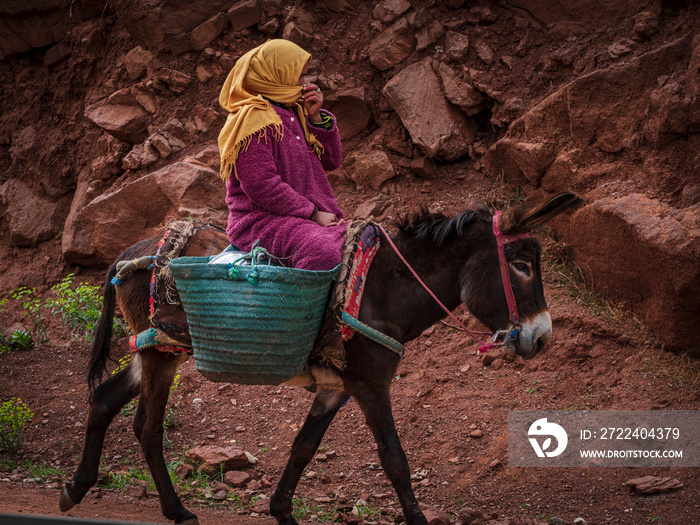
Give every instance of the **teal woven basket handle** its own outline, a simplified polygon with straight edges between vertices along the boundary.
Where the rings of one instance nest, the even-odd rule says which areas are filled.
[[[250,259],[250,264],[251,270],[245,275],[245,279],[254,286],[258,285],[259,279],[258,265],[260,264],[259,260],[266,258],[268,262],[275,258],[264,248],[259,246],[257,240],[252,247],[250,253],[242,256],[228,265],[228,270],[227,274],[229,279],[236,280],[242,280],[240,268],[237,266],[241,262]]]

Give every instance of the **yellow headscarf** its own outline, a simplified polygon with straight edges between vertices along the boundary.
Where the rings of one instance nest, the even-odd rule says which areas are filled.
[[[271,125],[274,136],[279,141],[283,135],[282,120],[269,102],[264,97],[279,103],[293,105],[302,124],[307,142],[320,158],[324,148],[313,134],[309,132],[306,122],[308,112],[300,102],[303,87],[296,85],[304,67],[311,55],[292,42],[281,39],[268,41],[240,57],[229,74],[222,88],[219,99],[220,106],[230,112],[218,138],[221,160],[220,176],[226,181],[235,165],[239,153],[247,148],[253,135]]]

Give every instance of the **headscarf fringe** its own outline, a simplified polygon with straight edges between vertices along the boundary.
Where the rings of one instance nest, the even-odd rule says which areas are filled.
[[[252,132],[243,138],[237,143],[233,147],[222,159],[220,170],[220,176],[225,183],[233,172],[236,178],[238,177],[235,164],[240,153],[246,151],[253,139],[255,135],[259,135],[259,141],[264,139],[267,143],[267,129],[271,128],[275,140],[280,141],[283,137],[283,123],[276,123],[269,126],[266,126],[259,130]]]

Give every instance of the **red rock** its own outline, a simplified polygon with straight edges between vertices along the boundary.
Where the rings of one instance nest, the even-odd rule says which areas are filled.
[[[368,50],[370,61],[374,67],[382,71],[388,70],[401,62],[410,56],[414,49],[415,41],[414,33],[409,26],[406,18],[401,18],[390,27],[378,35],[371,43]]]
[[[261,2],[258,0],[247,0],[237,2],[229,9],[226,16],[227,16],[231,24],[233,33],[260,23],[261,11]]]
[[[70,224],[66,224],[62,248],[67,261],[78,262],[92,266],[114,260],[122,250],[138,240],[151,236],[156,229],[163,226],[174,217],[192,216],[202,220],[225,224],[226,211],[224,198],[225,188],[216,172],[199,163],[178,162],[144,176],[110,193],[100,195],[78,210],[74,208],[71,212]],[[147,217],[147,221],[137,219]]]
[[[85,110],[85,117],[89,120],[121,141],[133,143],[141,142],[147,137],[150,114],[131,95],[128,90],[124,89],[116,92],[109,97],[89,106]]]
[[[215,467],[221,466],[225,471],[248,466],[248,459],[244,451],[237,447],[202,446],[198,446],[186,452],[186,458],[199,464],[203,464]]]
[[[225,13],[218,13],[195,28],[190,34],[190,43],[192,48],[196,51],[200,51],[206,48],[214,40],[221,35],[221,34],[228,25],[228,20],[224,14]]]
[[[250,481],[251,477],[247,472],[233,470],[225,473],[224,478],[227,483],[232,486],[238,488],[243,487]]]
[[[573,256],[582,270],[586,281],[612,301],[626,303],[654,332],[658,338],[668,345],[680,348],[699,348],[696,334],[700,308],[697,298],[700,294],[700,214],[697,205],[679,210],[663,202],[633,193],[628,195],[604,197],[596,200],[556,224],[556,229],[561,238],[571,246]],[[595,232],[606,232],[603,237]]]
[[[149,63],[152,59],[152,55],[150,51],[142,49],[141,46],[137,46],[127,53],[122,60],[123,64],[132,80],[138,79],[147,69]]]
[[[0,188],[0,200],[3,204],[4,217],[8,225],[12,244],[21,247],[33,247],[39,243],[53,238],[61,229],[62,215],[61,210],[57,205],[34,193],[28,186],[16,179],[12,179]]]
[[[627,480],[624,484],[634,489],[638,494],[649,494],[670,492],[672,490],[683,488],[684,484],[677,479],[668,477],[648,476]]]
[[[469,144],[473,143],[477,124],[449,102],[441,91],[440,82],[432,67],[432,59],[426,59],[406,68],[392,78],[384,87],[383,93],[400,118],[410,135],[413,142],[422,149],[427,157],[448,161],[454,160],[467,155]]]
[[[450,521],[449,517],[445,512],[430,506],[424,503],[420,502],[419,505],[429,525],[450,525]]]
[[[410,9],[411,5],[407,0],[384,0],[376,5],[373,11],[373,17],[381,22],[386,24],[390,23]]]
[[[395,171],[386,153],[380,150],[373,150],[369,151],[356,151],[347,158],[353,162],[351,169],[351,178],[358,186],[364,188],[369,187],[378,190],[383,182],[392,178],[395,176]]]

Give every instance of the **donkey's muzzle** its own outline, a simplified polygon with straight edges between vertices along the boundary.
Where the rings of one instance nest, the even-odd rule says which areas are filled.
[[[544,348],[551,338],[552,332],[552,325],[550,313],[546,310],[536,315],[535,317],[522,322],[522,328],[517,343],[517,353],[524,359],[529,359],[535,356],[540,350]]]

